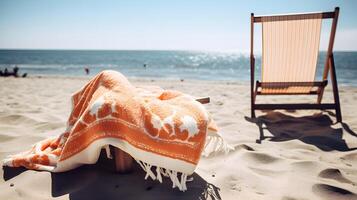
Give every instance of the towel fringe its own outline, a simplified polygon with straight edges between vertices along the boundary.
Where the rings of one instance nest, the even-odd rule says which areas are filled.
[[[204,157],[208,157],[213,154],[215,155],[222,152],[225,154],[226,154],[232,150],[234,150],[234,148],[226,143],[221,136],[215,133],[216,134],[207,134],[205,144],[202,154]]]
[[[154,166],[137,159],[135,159],[136,161],[146,173],[145,177],[145,181],[149,176],[152,180],[158,180],[161,184],[162,182],[162,176],[167,177],[169,177],[172,182],[172,188],[179,187],[177,188],[181,191],[186,191],[187,189],[186,182],[194,180],[192,179],[194,178],[187,179],[188,175],[184,173],[175,171],[173,170],[166,169],[158,166]],[[152,169],[150,168],[155,167],[156,167],[156,176],[154,173]],[[179,174],[181,174],[181,175],[179,179]]]
[[[179,187],[177,188],[181,191],[186,191],[187,189],[186,183],[192,181],[194,177],[188,177],[188,175],[187,174],[168,169],[163,168],[158,166],[154,166],[137,159],[135,159],[136,161],[146,173],[145,177],[145,181],[149,176],[152,180],[158,180],[161,184],[162,182],[162,176],[170,178],[172,182],[172,188]],[[216,134],[209,134],[207,135],[205,144],[204,149],[202,153],[203,156],[207,157],[213,154],[217,154],[222,152],[225,153],[225,154],[234,149],[234,148],[229,145],[225,142],[221,136],[215,133]],[[156,167],[156,176],[154,173],[152,169],[152,167]]]
[[[107,145],[103,148],[105,148],[107,157],[109,159],[113,159],[113,157],[110,150],[110,146],[108,145]]]

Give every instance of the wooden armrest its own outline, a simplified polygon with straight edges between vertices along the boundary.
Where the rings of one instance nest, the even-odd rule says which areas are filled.
[[[198,98],[195,100],[201,103],[201,104],[205,104],[210,103],[210,97],[204,97],[200,98]]]

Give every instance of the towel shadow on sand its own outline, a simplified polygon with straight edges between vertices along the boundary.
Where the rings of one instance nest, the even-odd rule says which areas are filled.
[[[275,142],[286,141],[296,139],[300,140],[305,143],[313,145],[324,151],[330,151],[334,150],[343,151],[348,151],[357,149],[357,148],[349,148],[343,138],[342,138],[344,130],[351,135],[357,137],[356,133],[352,131],[346,123],[341,123],[343,128],[332,128],[334,124],[329,115],[322,113],[315,114],[311,116],[296,117],[284,114],[280,112],[271,111],[262,116],[260,116],[254,119],[247,117],[244,118],[250,122],[254,123],[258,126],[260,134],[260,138],[255,141],[260,144],[263,140],[268,139]],[[269,131],[273,135],[271,136],[264,135],[265,130]],[[327,113],[331,115],[328,111]]]
[[[119,174],[114,171],[115,166],[113,160],[106,159],[102,151],[102,153],[97,163],[93,165],[86,165],[70,171],[61,173],[51,173],[52,183],[52,197],[58,197],[64,195],[69,194],[69,199],[74,200],[80,200],[84,199],[88,200],[95,199],[105,199],[109,200],[113,199],[131,199],[135,200],[140,199],[212,199],[220,200],[219,188],[211,184],[206,181],[196,173],[192,174],[193,181],[187,183],[188,190],[184,192],[179,191],[177,188],[172,189],[172,184],[170,178],[163,178],[163,182],[162,184],[149,178],[144,181],[145,173],[136,163],[131,174]],[[24,168],[16,168],[4,167],[4,180],[6,181],[20,174],[27,170]]]

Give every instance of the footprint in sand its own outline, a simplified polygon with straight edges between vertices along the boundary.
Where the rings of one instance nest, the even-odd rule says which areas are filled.
[[[285,175],[287,171],[276,169],[276,170],[260,168],[258,167],[250,167],[248,168],[254,172],[254,173],[259,175],[262,176],[273,178],[277,178],[278,176]]]
[[[349,200],[357,200],[357,195],[354,193],[348,190],[338,187],[326,184],[315,184],[312,189],[314,193],[327,199]]]
[[[326,169],[321,171],[318,176],[322,178],[331,179],[338,181],[338,182],[352,184],[354,187],[356,184],[345,177],[343,175],[339,169],[329,168]]]
[[[284,196],[284,198],[283,196],[281,200],[298,200],[296,198],[287,196]]]
[[[224,103],[221,101],[217,101],[216,100],[215,105],[222,106]]]
[[[33,124],[38,123],[37,119],[32,118],[32,117],[20,114],[8,114],[10,115],[5,115],[7,116],[0,117],[0,121],[4,122],[4,124],[11,125],[15,125],[22,124],[20,125],[29,124]]]
[[[275,157],[266,153],[261,153],[249,151],[250,152],[246,152],[243,156],[243,158],[249,162],[251,162],[257,164],[270,164],[276,162],[281,161],[281,159],[277,157]]]
[[[346,165],[351,167],[357,165],[357,152],[351,152],[353,153],[349,153],[340,158],[342,162]]]
[[[255,151],[253,148],[245,144],[241,144],[239,145],[238,145],[234,148],[237,150],[244,149],[248,151]]]

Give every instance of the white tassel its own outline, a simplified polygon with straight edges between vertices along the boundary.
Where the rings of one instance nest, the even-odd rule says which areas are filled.
[[[7,156],[4,160],[3,158],[3,165],[6,166],[13,167],[13,162],[12,158],[8,157]]]
[[[112,159],[113,159],[112,155],[111,154],[110,147],[111,146],[107,145],[105,147],[107,158]]]
[[[182,191],[186,191],[187,189],[186,183],[187,175],[183,173],[181,175],[181,183]]]
[[[172,188],[175,188],[176,186],[176,181],[174,179],[173,174],[171,170],[167,170],[167,171],[172,182]]]
[[[146,173],[146,169],[142,162],[139,160],[134,159],[137,161],[137,162]]]
[[[186,179],[186,182],[190,182],[194,180],[194,178],[192,177],[188,177],[190,178]]]
[[[182,191],[182,187],[180,182],[177,176],[177,172],[175,171],[173,171],[173,177],[175,181],[177,187]]]
[[[169,172],[170,178],[173,184],[173,186],[171,187],[175,188],[177,186],[179,189],[180,190],[182,191],[182,188],[177,176],[177,172],[172,170],[169,170]]]
[[[181,175],[180,180],[179,180],[177,171],[167,169],[156,166],[156,177],[155,175],[151,169],[153,166],[152,165],[139,160],[135,159],[137,162],[146,173],[145,178],[146,180],[149,176],[154,180],[158,180],[161,184],[162,182],[162,176],[168,177],[171,179],[173,186],[172,184],[172,188],[178,187],[180,191],[186,191],[187,189],[186,183],[187,181],[191,181],[194,179],[192,178],[189,180],[187,178],[187,174],[181,173]]]
[[[162,168],[160,168],[160,170],[161,174],[165,176],[165,177],[169,177],[169,174],[166,172],[168,171]]]
[[[143,163],[143,164],[145,168],[146,173],[145,178],[146,181],[149,176],[149,173],[148,168],[146,163]]]
[[[149,175],[152,179],[152,180],[156,180],[156,176],[154,174],[151,170],[151,165],[146,163],[146,171],[147,173],[145,177],[146,180]]]
[[[157,176],[156,178],[161,184],[162,182],[161,170],[160,167],[156,167]]]
[[[156,176],[154,174],[151,170],[152,165],[151,167],[151,165],[136,159],[135,159],[137,162],[146,173],[145,177],[145,181],[149,176],[154,180],[156,180]]]
[[[225,142],[221,136],[215,133],[213,133],[207,135],[206,140],[202,154],[203,156],[207,157],[211,155],[212,153],[216,154],[221,152],[225,153],[225,154],[234,149],[234,148],[229,145]]]

